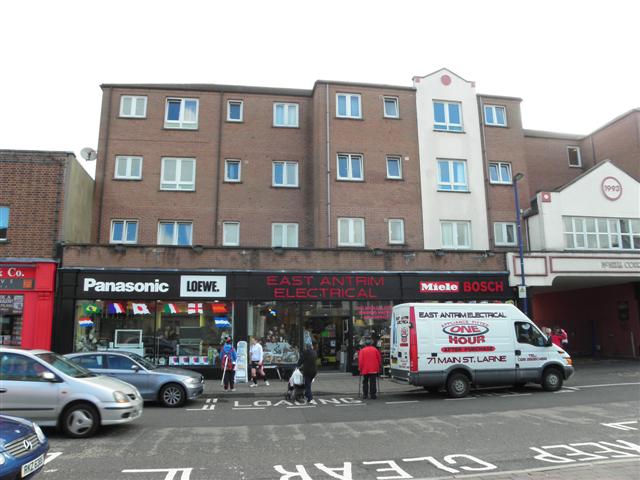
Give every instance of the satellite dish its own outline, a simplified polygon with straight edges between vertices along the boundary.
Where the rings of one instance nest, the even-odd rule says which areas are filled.
[[[82,158],[87,161],[92,161],[96,160],[97,156],[97,152],[93,149],[88,147],[82,149],[80,153],[81,153]]]

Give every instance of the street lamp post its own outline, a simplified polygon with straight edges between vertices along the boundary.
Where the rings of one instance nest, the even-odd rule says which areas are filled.
[[[521,282],[521,286],[524,291],[524,295],[522,304],[524,314],[528,316],[528,295],[526,289],[526,283],[524,267],[523,242],[522,239],[521,218],[518,190],[518,182],[524,178],[524,173],[518,173],[513,178],[516,216],[517,230],[517,239],[519,251]],[[519,295],[520,297],[520,290]]]

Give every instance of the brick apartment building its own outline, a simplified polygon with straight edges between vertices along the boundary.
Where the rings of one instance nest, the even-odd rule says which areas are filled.
[[[215,85],[104,85],[91,243],[65,246],[61,276],[58,350],[121,348],[144,354],[161,363],[212,367],[222,338],[231,333],[236,340],[262,336],[269,365],[292,363],[301,344],[315,339],[324,366],[349,370],[363,335],[375,335],[384,351],[389,339],[388,314],[393,304],[405,301],[516,301],[518,278],[511,253],[517,251],[513,175],[523,173],[518,193],[523,210],[537,191],[550,188],[545,168],[567,184],[605,156],[604,131],[588,137],[547,135],[522,129],[519,98],[476,94],[474,84],[445,69],[414,79],[414,87],[317,81],[311,90]],[[582,150],[595,141],[597,155],[583,153],[580,170],[566,166],[576,144]],[[622,157],[610,160],[623,169],[633,169],[634,153]],[[532,242],[525,227],[524,245]]]
[[[28,348],[50,348],[51,344],[56,269],[59,259],[61,243],[66,241],[74,243],[89,241],[92,210],[93,180],[76,160],[72,152],[0,150],[0,344],[18,345]]]

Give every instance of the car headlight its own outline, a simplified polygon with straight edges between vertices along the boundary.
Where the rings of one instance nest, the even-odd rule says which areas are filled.
[[[40,443],[43,444],[47,441],[46,437],[41,428],[35,423],[34,422],[33,427],[33,428],[35,432]]]
[[[120,391],[113,391],[113,396],[116,402],[121,403],[128,403],[129,401],[128,397],[122,392]]]
[[[186,383],[193,384],[198,384],[200,383],[198,378],[197,378],[190,377],[186,379]]]
[[[6,460],[5,456],[1,453],[0,454],[0,466],[4,465],[6,461]]]

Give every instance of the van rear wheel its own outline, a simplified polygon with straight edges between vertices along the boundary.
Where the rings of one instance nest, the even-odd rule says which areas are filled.
[[[563,384],[563,378],[562,374],[558,369],[554,368],[549,368],[543,373],[542,382],[542,386],[545,391],[557,391],[561,389]]]
[[[449,377],[447,381],[446,388],[448,395],[453,398],[461,398],[467,396],[470,390],[470,383],[469,379],[465,374],[461,373],[454,373]]]

